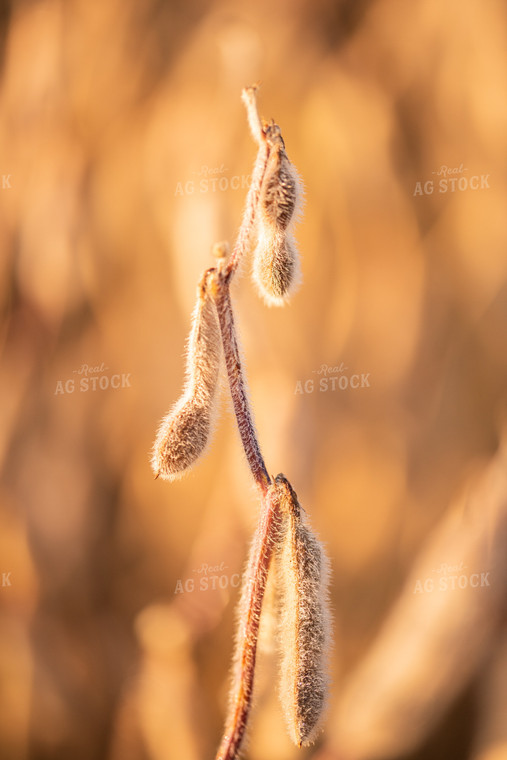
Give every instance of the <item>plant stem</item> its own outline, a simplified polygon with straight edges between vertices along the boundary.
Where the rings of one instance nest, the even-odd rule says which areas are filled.
[[[240,260],[249,247],[255,226],[259,197],[269,155],[270,149],[267,143],[265,133],[257,111],[256,100],[256,87],[250,87],[243,91],[243,100],[247,109],[247,114],[252,135],[259,147],[248,193],[241,226],[228,265],[228,271],[232,273],[237,269]]]
[[[220,328],[227,372],[234,410],[241,439],[248,463],[255,481],[264,494],[271,482],[260,448],[254,425],[246,390],[246,386],[241,363],[230,297],[229,284],[231,275],[230,260],[228,265],[219,265],[212,282],[211,291],[215,302]]]
[[[247,197],[246,203],[241,226],[236,240],[228,266],[231,272],[236,270],[240,260],[249,247],[255,225],[259,198],[269,153],[269,149],[265,141],[259,149],[254,169],[252,173],[251,183]]]
[[[222,741],[215,760],[236,760],[244,738],[252,700],[256,654],[261,611],[270,562],[274,547],[279,526],[280,510],[279,501],[273,488],[263,494],[261,516],[252,546],[240,604],[240,627],[236,641],[234,678],[231,694],[229,713]]]

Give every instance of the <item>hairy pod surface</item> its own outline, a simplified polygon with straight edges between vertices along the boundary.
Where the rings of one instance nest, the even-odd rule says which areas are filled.
[[[267,143],[271,146],[264,176],[261,201],[263,215],[267,223],[273,225],[279,230],[285,230],[289,224],[294,214],[298,197],[298,177],[285,151],[284,145],[279,128],[275,125],[270,125],[267,129]]]
[[[326,704],[329,683],[328,662],[331,639],[331,619],[328,598],[329,563],[321,544],[312,531],[305,515],[290,484],[283,475],[278,475],[275,482],[279,489],[281,520],[280,536],[275,553],[279,602],[279,643],[281,651],[280,696],[289,735],[296,745],[301,746],[311,743],[319,732]]]
[[[263,227],[260,232],[254,254],[253,273],[253,278],[260,294],[268,305],[281,306],[286,302],[299,286],[301,279],[300,263],[295,242],[291,232],[274,232],[269,228]]]
[[[182,396],[161,422],[154,445],[151,463],[156,475],[168,480],[172,480],[179,477],[196,462],[205,449],[209,439],[214,417],[216,392],[218,386],[221,350],[220,333],[214,304],[206,289],[204,277],[199,289],[197,304],[192,315],[192,326],[187,348],[187,377]]]

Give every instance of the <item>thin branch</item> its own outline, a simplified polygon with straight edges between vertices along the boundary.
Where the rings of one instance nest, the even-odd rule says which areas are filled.
[[[234,760],[238,755],[245,735],[252,699],[255,667],[262,601],[264,596],[270,563],[279,528],[280,514],[279,500],[276,496],[275,488],[271,487],[263,496],[260,520],[252,545],[239,608],[239,618],[240,624],[236,641],[235,662],[229,712],[223,737],[215,760]]]
[[[212,294],[216,307],[221,334],[224,354],[232,401],[239,431],[243,446],[250,469],[256,483],[264,494],[271,481],[259,446],[246,389],[246,384],[242,368],[230,297],[229,286],[231,275],[228,265],[224,262],[219,265],[211,286]]]
[[[266,138],[264,128],[258,114],[256,102],[256,94],[257,86],[243,89],[242,98],[247,110],[248,121],[252,135],[259,147],[252,175],[251,182],[247,197],[241,225],[228,266],[228,270],[231,274],[237,270],[240,260],[248,250],[253,239],[258,211],[259,199],[270,151]]]

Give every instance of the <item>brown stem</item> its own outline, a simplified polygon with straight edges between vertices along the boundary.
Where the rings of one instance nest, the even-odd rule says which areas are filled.
[[[261,188],[266,168],[269,151],[267,144],[263,142],[258,151],[256,162],[252,175],[251,182],[247,198],[241,226],[236,240],[228,266],[230,271],[234,272],[237,268],[240,260],[247,251],[249,247],[255,225]]]
[[[259,445],[248,400],[245,381],[241,364],[239,351],[230,297],[229,286],[231,274],[229,267],[230,263],[223,268],[219,266],[211,288],[217,311],[221,334],[225,360],[231,395],[235,414],[240,435],[247,460],[256,483],[264,493],[271,482]]]
[[[259,202],[259,198],[270,150],[262,123],[257,111],[256,94],[257,86],[244,89],[242,97],[246,107],[252,135],[259,147],[248,193],[241,225],[228,266],[228,272],[233,273],[237,268],[240,260],[247,251],[251,241],[254,231]]]
[[[244,90],[243,95],[252,134],[259,147],[240,230],[230,258],[226,264],[226,248],[220,245],[215,253],[219,256],[218,266],[210,272],[208,286],[216,306],[233,406],[245,454],[254,479],[262,494],[261,514],[250,552],[247,570],[244,578],[240,605],[239,628],[236,640],[235,661],[228,716],[216,760],[236,760],[244,738],[252,701],[256,656],[261,612],[271,558],[279,534],[280,522],[280,501],[278,484],[272,482],[261,453],[248,400],[238,345],[230,296],[230,282],[242,257],[250,245],[255,233],[260,195],[270,151],[266,136],[266,130],[256,110],[256,86]]]
[[[262,603],[267,581],[269,566],[279,526],[280,511],[279,502],[275,495],[274,489],[270,489],[263,496],[261,517],[251,549],[248,566],[243,585],[242,599],[240,605],[240,626],[236,642],[234,678],[231,694],[229,713],[220,747],[215,760],[236,760],[244,738],[252,700],[257,645]]]

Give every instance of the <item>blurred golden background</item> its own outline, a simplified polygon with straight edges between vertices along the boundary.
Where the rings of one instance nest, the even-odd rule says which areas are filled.
[[[291,305],[281,310],[265,308],[244,272],[233,292],[256,422],[269,471],[289,476],[331,556],[335,641],[332,694],[325,734],[315,747],[297,750],[286,737],[274,684],[277,663],[266,654],[257,674],[257,704],[246,755],[251,760],[384,760],[501,760],[507,757],[506,523],[507,270],[507,7],[501,0],[310,0],[242,2],[183,0],[10,0],[1,9],[0,158],[1,321],[0,340],[0,757],[4,760],[195,760],[214,757],[224,721],[238,584],[258,508],[225,392],[215,438],[207,457],[177,484],[154,481],[148,459],[158,422],[179,395],[184,375],[184,349],[197,282],[215,242],[236,237],[255,153],[240,99],[242,87],[260,79],[259,111],[277,121],[306,188],[305,214],[297,230],[305,282]]]

